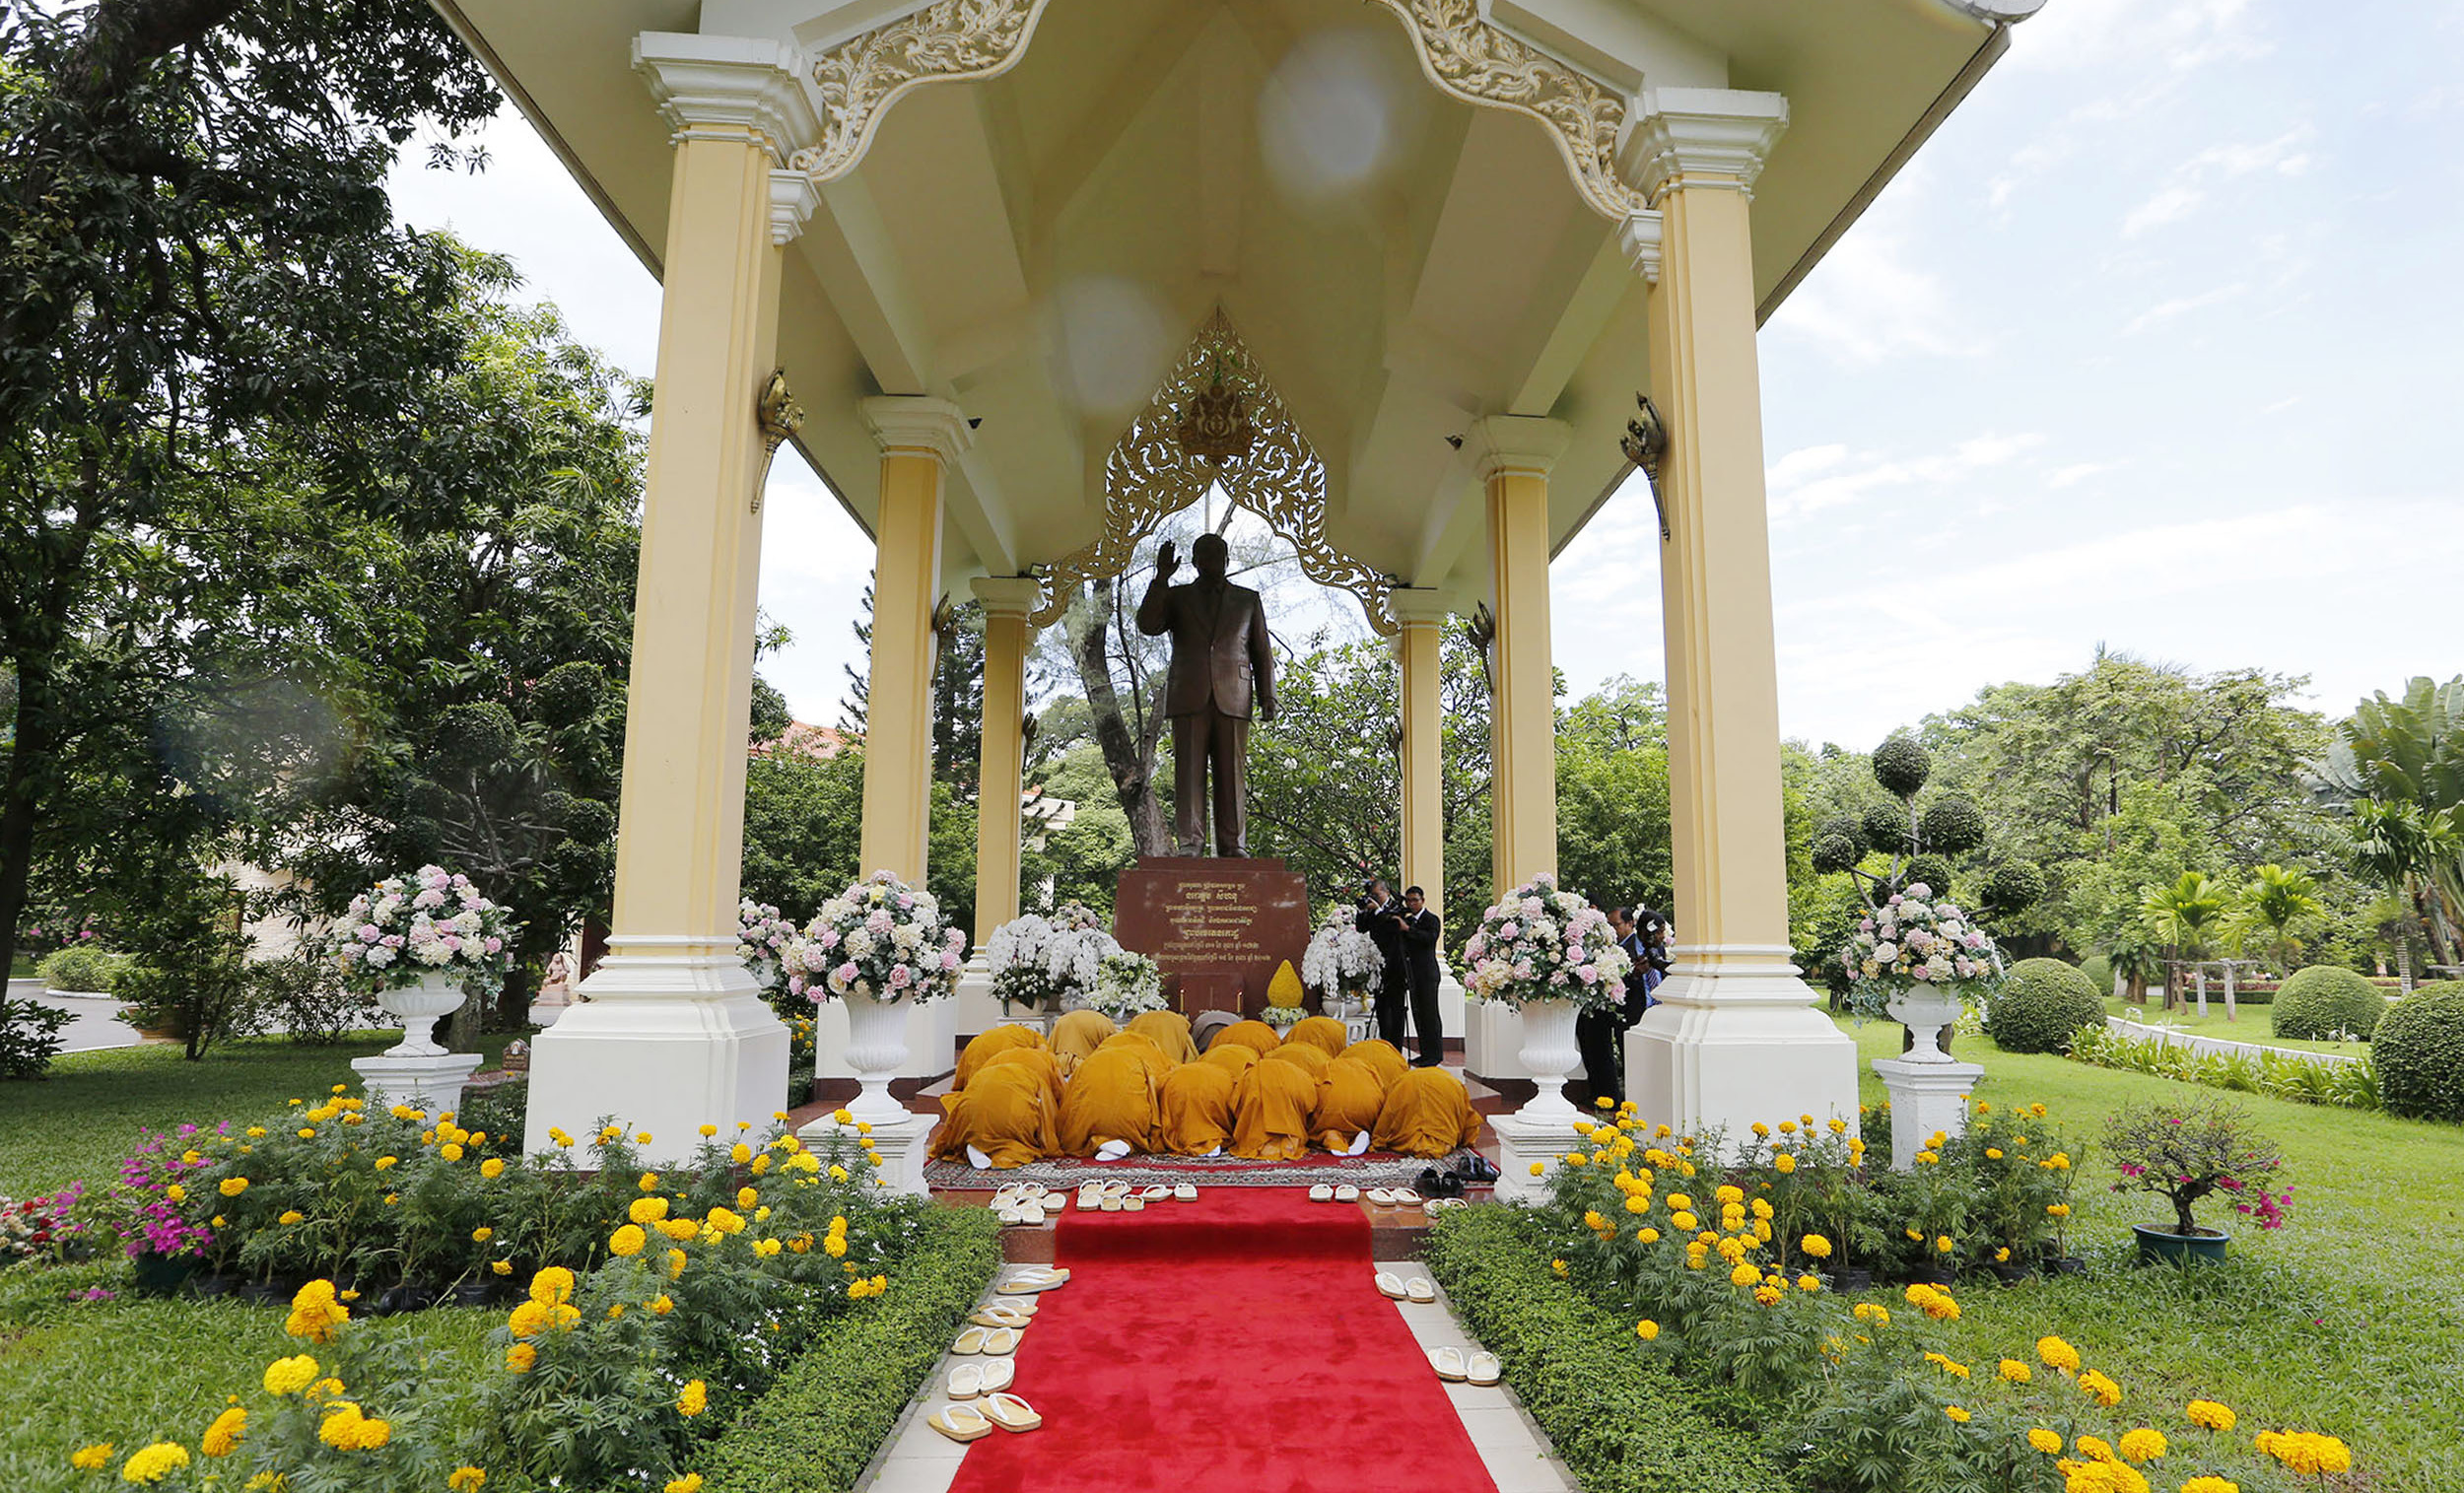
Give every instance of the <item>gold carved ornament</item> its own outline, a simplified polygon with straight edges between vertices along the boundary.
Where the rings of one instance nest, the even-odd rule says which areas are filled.
[[[1255,513],[1295,549],[1305,575],[1320,584],[1349,590],[1359,598],[1372,629],[1388,637],[1399,631],[1389,597],[1394,580],[1330,545],[1324,533],[1328,484],[1325,464],[1260,370],[1253,355],[1218,306],[1105,459],[1104,530],[1098,539],[1050,566],[1036,568],[1044,598],[1031,619],[1040,627],[1058,622],[1082,583],[1126,574],[1137,549],[1169,516],[1201,500],[1210,485],[1220,482],[1233,502]],[[1182,441],[1185,428],[1197,425],[1201,441],[1227,410],[1247,418],[1247,441],[1218,431],[1231,453],[1218,458],[1196,453]]]
[[[1650,204],[1616,175],[1613,157],[1626,106],[1616,92],[1482,19],[1477,0],[1364,0],[1392,12],[1408,33],[1426,75],[1441,91],[1472,104],[1523,113],[1548,129],[1588,205],[1618,223]],[[977,80],[998,76],[1022,59],[1048,0],[937,0],[928,6],[830,48],[816,56],[809,74],[820,96],[822,140],[793,154],[788,165],[821,182],[845,176],[858,165],[888,107],[904,94],[926,83]]]
[[[762,507],[767,475],[780,445],[794,436],[805,420],[807,414],[793,396],[783,367],[769,374],[756,400],[756,421],[764,442],[764,454],[751,501],[751,511],[758,513]]]

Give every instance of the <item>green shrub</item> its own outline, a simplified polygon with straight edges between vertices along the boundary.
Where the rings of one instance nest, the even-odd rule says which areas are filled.
[[[125,962],[125,958],[90,944],[75,944],[56,950],[40,961],[37,972],[49,990],[72,992],[111,993]]]
[[[707,1493],[842,1493],[855,1485],[996,1270],[1001,1258],[998,1224],[987,1210],[936,1208],[926,1213],[888,1293],[835,1319],[804,1355],[693,1462]]]
[[[2031,1053],[2064,1052],[2080,1027],[2101,1026],[2106,1014],[2097,987],[2079,969],[2056,959],[2037,958],[2020,961],[2007,971],[2000,988],[1990,999],[1985,1030],[2005,1052]]]
[[[2092,955],[2080,965],[2080,971],[2100,997],[2110,994],[2114,986],[2111,963],[2104,955]]]
[[[2464,985],[2427,986],[2389,1008],[2377,1028],[2372,1053],[2381,1100],[2389,1112],[2413,1118],[2464,1122]]]
[[[72,1018],[68,1011],[34,1000],[13,1000],[0,993],[0,1079],[41,1077],[64,1044],[61,1031]]]
[[[2369,1041],[2387,1008],[2387,1001],[2368,979],[2350,970],[2329,966],[2311,966],[2296,972],[2284,982],[2273,1004],[2273,1032],[2277,1037],[2303,1040],[2329,1040],[2344,1032],[2359,1040]]]
[[[1785,1493],[1795,1482],[1764,1456],[1747,1428],[1762,1414],[1752,1401],[1680,1379],[1635,1337],[1632,1322],[1613,1318],[1553,1275],[1536,1237],[1530,1213],[1496,1206],[1452,1210],[1433,1223],[1427,1262],[1472,1333],[1500,1359],[1508,1382],[1587,1493]]]
[[[2250,986],[2236,985],[2235,1002],[2239,1006],[2271,1005],[2276,1002],[2279,987],[2273,983]],[[2212,987],[2211,994],[2213,999],[2222,1000],[2221,987]]]

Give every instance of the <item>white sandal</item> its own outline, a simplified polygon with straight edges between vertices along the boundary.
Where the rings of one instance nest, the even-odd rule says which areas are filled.
[[[1198,1194],[1197,1187],[1193,1184],[1184,1183],[1176,1186],[1172,1190],[1173,1199],[1183,1201],[1196,1200]]]
[[[985,1403],[985,1414],[992,1423],[1009,1432],[1022,1433],[1035,1429],[1043,1424],[1043,1418],[1023,1399],[1011,1393],[999,1392],[988,1396]]]
[[[1441,1346],[1427,1350],[1432,1369],[1441,1380],[1452,1382],[1464,1382],[1468,1376],[1464,1356],[1460,1350],[1451,1346]]]
[[[1122,1211],[1132,1212],[1139,1212],[1144,1210],[1147,1204],[1147,1198],[1135,1195],[1120,1200],[1119,1206]]]
[[[1015,1359],[1010,1357],[998,1357],[986,1360],[981,1367],[980,1387],[983,1393],[990,1394],[1010,1389],[1015,1380]]]
[[[1005,1357],[1015,1352],[1022,1331],[1014,1326],[989,1329],[973,1329],[985,1332],[984,1343],[980,1351],[985,1356]]]
[[[1312,1186],[1309,1189],[1308,1196],[1311,1201],[1324,1202],[1331,1201],[1335,1195],[1332,1186],[1321,1184]]]
[[[1392,1207],[1395,1203],[1395,1196],[1389,1189],[1382,1188],[1372,1188],[1366,1194],[1367,1200],[1375,1207]]]
[[[954,1402],[973,1399],[984,1392],[983,1370],[979,1364],[970,1363],[954,1367],[949,1373],[947,1381],[947,1397]]]
[[[953,1356],[976,1356],[986,1352],[986,1344],[994,1329],[981,1326],[970,1326],[957,1336],[950,1351]]]
[[[951,1440],[964,1443],[989,1435],[993,1424],[970,1404],[959,1403],[951,1405],[927,1418],[927,1425]]]
[[[1334,1196],[1336,1202],[1355,1202],[1359,1200],[1361,1190],[1354,1185],[1340,1185],[1335,1188]]]
[[[1489,1387],[1499,1385],[1502,1375],[1502,1366],[1496,1355],[1486,1351],[1478,1351],[1470,1355],[1466,1367],[1466,1382],[1476,1387]]]
[[[1413,1277],[1403,1283],[1407,1299],[1414,1304],[1433,1304],[1438,1297],[1433,1282],[1424,1277]]]
[[[1382,1294],[1392,1299],[1399,1300],[1408,1300],[1408,1291],[1403,1280],[1389,1271],[1378,1271],[1374,1278],[1375,1285]]]

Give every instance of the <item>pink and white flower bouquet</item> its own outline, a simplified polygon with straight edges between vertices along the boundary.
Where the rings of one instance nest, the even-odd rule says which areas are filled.
[[[351,987],[376,992],[413,986],[430,974],[448,974],[465,979],[502,977],[507,951],[517,927],[508,909],[485,898],[465,876],[429,864],[410,876],[389,876],[354,899],[328,935],[327,949]]]
[[[1925,984],[1970,1004],[1987,997],[1999,986],[2002,973],[2001,955],[1990,936],[1963,910],[1947,900],[1935,901],[1931,888],[1920,881],[1899,892],[1861,920],[1838,957],[1850,981],[1849,1005],[1867,1016],[1883,1014],[1887,1000],[1917,984]]]
[[[738,952],[766,999],[786,987],[785,951],[798,936],[794,923],[782,916],[778,908],[744,899],[740,901]]]
[[[939,904],[928,892],[908,885],[885,869],[824,903],[801,936],[782,952],[790,991],[816,1001],[832,996],[861,995],[880,1001],[912,1000],[919,1003],[953,995],[959,983],[967,939],[961,929],[945,925]]]
[[[1542,873],[1484,912],[1479,927],[1466,943],[1467,993],[1474,998],[1500,1002],[1518,1010],[1534,1001],[1566,999],[1582,1010],[1600,1009],[1619,1001],[1631,960],[1619,945],[1607,916],[1579,896],[1558,889],[1552,877]]]

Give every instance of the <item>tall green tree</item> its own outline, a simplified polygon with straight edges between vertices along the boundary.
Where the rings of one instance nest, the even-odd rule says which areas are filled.
[[[2426,677],[2412,679],[2399,699],[2378,691],[2340,725],[2320,772],[2331,796],[2350,809],[2355,863],[2369,879],[2410,902],[2440,963],[2459,963],[2464,945],[2464,675],[2440,685]]]
[[[2303,946],[2301,934],[2325,914],[2314,879],[2298,869],[2289,869],[2271,862],[2257,866],[2227,918],[2227,933],[2243,944],[2256,943],[2283,974],[2292,972]]]
[[[0,20],[0,656],[16,674],[17,701],[0,799],[0,963],[11,953],[39,843],[92,850],[96,824],[60,813],[63,793],[99,760],[126,764],[150,717],[127,713],[273,641],[296,648],[313,640],[264,636],[263,592],[287,580],[312,586],[282,547],[379,514],[401,522],[452,505],[427,482],[426,454],[457,428],[437,422],[431,381],[460,356],[461,327],[440,314],[467,271],[454,245],[397,226],[380,184],[399,148],[424,124],[453,131],[490,115],[499,101],[484,73],[432,10],[413,0],[99,0],[58,7],[13,5]],[[181,761],[155,770],[159,798],[198,790]],[[182,831],[228,828],[222,807]],[[210,700],[187,719],[217,724]],[[152,833],[143,815],[116,833]]]
[[[2232,897],[2224,886],[2198,872],[2187,872],[2171,884],[2148,888],[2141,904],[2141,919],[2148,932],[2170,949],[2174,959],[2203,960],[2223,926]],[[2178,997],[2174,983],[2168,978],[2165,1004],[2172,1006]]]

